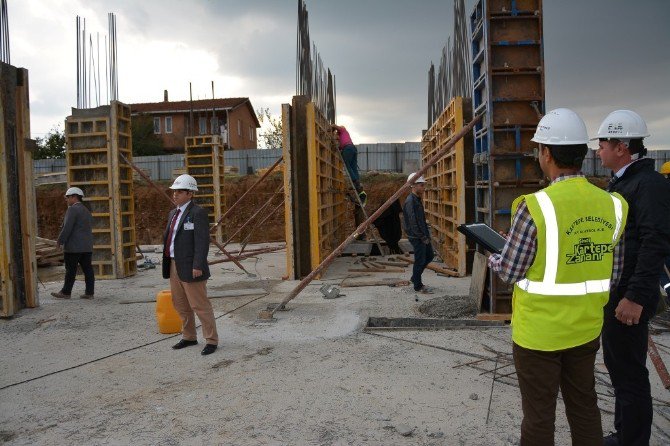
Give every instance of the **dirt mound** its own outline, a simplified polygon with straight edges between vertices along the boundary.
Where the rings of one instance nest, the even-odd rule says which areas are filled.
[[[136,235],[138,244],[160,244],[168,213],[172,206],[162,193],[142,182],[137,182],[134,186],[134,196]],[[66,190],[66,185],[42,185],[36,188],[38,223],[38,233],[42,238],[57,239],[67,206],[63,197]],[[244,201],[227,219],[224,232],[231,235],[259,209],[270,197],[277,192],[283,183],[283,177],[279,174],[273,174],[249,194]],[[370,173],[362,177],[362,182],[368,195],[367,211],[370,216],[382,203],[404,184],[405,174]],[[278,210],[260,227],[254,229],[250,238],[251,243],[278,241],[285,241],[284,218],[284,207],[280,206]],[[228,208],[234,203],[260,178],[254,175],[239,177],[227,177],[224,188],[226,193],[226,204]],[[257,222],[280,203],[281,199],[278,195],[271,205],[257,217]],[[246,238],[253,224],[233,239],[237,241]],[[353,231],[353,205],[349,204],[351,218],[346,228]],[[158,187],[167,191],[171,182],[156,182]],[[400,198],[402,203],[406,195]]]
[[[469,296],[444,296],[431,299],[421,304],[418,311],[430,317],[449,318],[455,318],[475,315],[477,311],[472,301]]]

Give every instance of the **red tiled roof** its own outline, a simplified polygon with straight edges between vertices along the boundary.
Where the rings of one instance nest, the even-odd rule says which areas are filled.
[[[181,111],[190,111],[192,106],[193,111],[219,109],[233,109],[242,105],[246,104],[258,127],[261,127],[255,112],[248,97],[243,97],[239,98],[231,98],[209,99],[188,101],[175,101],[148,103],[141,103],[129,104],[131,109],[131,114],[142,113],[155,113]]]

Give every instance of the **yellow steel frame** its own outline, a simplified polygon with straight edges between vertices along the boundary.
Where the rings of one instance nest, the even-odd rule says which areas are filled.
[[[81,187],[85,194],[84,200],[91,208],[94,224],[93,233],[94,237],[93,262],[96,278],[107,279],[128,277],[136,273],[134,198],[132,168],[120,160],[119,153],[123,153],[128,160],[132,161],[132,142],[130,112],[130,107],[117,101],[112,101],[111,105],[100,107],[96,116],[70,116],[66,118],[67,164],[68,185]]]
[[[193,137],[185,137],[186,154],[185,159],[187,173],[195,178],[198,184],[197,200],[199,205],[207,210],[210,224],[216,223],[224,213],[225,209],[224,178],[224,148],[222,138],[217,135],[205,135]],[[223,243],[223,225],[219,225],[214,236],[219,243]]]
[[[459,276],[465,276],[467,269],[466,259],[468,247],[464,236],[457,231],[457,226],[466,222],[466,192],[465,169],[472,169],[470,165],[465,165],[465,150],[472,150],[471,146],[467,147],[465,139],[461,139],[454,148],[426,172],[427,187],[424,197],[424,202],[427,218],[433,229],[433,236],[438,239],[437,249],[448,268],[455,270]],[[464,124],[463,98],[457,97],[452,100],[444,111],[426,133],[422,141],[422,158],[423,164],[447,144],[451,137],[462,129]]]
[[[312,269],[316,268],[346,237],[345,228],[345,218],[346,207],[345,200],[346,186],[342,159],[332,141],[329,123],[311,101],[307,106],[307,133],[308,163],[310,222],[310,252]]]

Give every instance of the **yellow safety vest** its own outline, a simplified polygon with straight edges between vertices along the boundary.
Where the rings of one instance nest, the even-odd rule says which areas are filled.
[[[513,213],[521,200],[525,200],[532,218],[537,228],[537,249],[535,258],[525,277],[514,285],[512,324],[512,338],[515,343],[525,348],[543,351],[555,351],[582,345],[599,336],[603,322],[603,308],[608,299],[612,272],[614,247],[618,242],[626,222],[628,206],[624,198],[615,193],[611,194],[592,185],[583,176],[557,182],[536,193],[519,197],[513,204]]]

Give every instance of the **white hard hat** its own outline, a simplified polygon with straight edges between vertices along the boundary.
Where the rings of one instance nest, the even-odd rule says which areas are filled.
[[[66,191],[65,196],[78,195],[82,197],[84,196],[84,192],[80,188],[76,187],[71,187]]]
[[[628,140],[649,137],[650,135],[647,129],[646,123],[640,115],[630,110],[616,110],[608,115],[601,124],[596,136],[590,140],[610,138]]]
[[[584,144],[588,143],[588,135],[586,127],[583,120],[572,110],[565,108],[558,108],[547,113],[539,122],[534,135],[531,141],[547,145],[569,145]]]
[[[191,176],[187,174],[182,174],[176,178],[172,186],[170,186],[170,189],[177,190],[184,190],[197,191],[197,183],[195,179]]]
[[[413,183],[425,183],[426,181],[424,177],[422,176],[421,176]],[[412,173],[408,175],[407,182],[411,182],[412,178],[416,175],[416,173]]]

